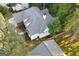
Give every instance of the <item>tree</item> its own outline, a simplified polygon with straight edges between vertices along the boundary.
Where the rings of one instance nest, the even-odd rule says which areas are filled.
[[[0,5],[0,12],[4,15],[8,12],[8,8],[7,8],[4,6]]]
[[[8,3],[7,6],[9,7],[9,11],[13,12],[12,6],[11,3]]]
[[[6,54],[7,55],[8,54],[9,55],[15,52],[12,51],[18,47],[18,37],[16,31],[15,33],[15,29],[13,25],[5,21],[5,20],[2,14],[0,14],[0,54]]]
[[[50,33],[55,34],[59,33],[59,32],[63,31],[63,29],[66,22],[67,24],[67,19],[68,21],[67,17],[72,14],[73,14],[73,13],[75,9],[75,4],[48,4],[48,6],[47,6],[49,10],[49,12],[50,10],[53,15],[54,13],[55,20],[54,18],[54,22],[53,20],[50,24],[49,22],[49,27]]]
[[[17,34],[16,35],[15,28],[13,27],[14,26],[8,23],[7,23],[7,28],[6,27],[4,33],[5,33],[5,38],[3,39],[4,40],[4,43],[3,43],[4,44],[4,52],[8,54],[12,54],[13,52],[12,51],[17,48],[18,45],[17,45],[18,44],[18,37]],[[7,30],[6,30],[7,29]]]
[[[53,16],[55,17],[57,13],[59,8],[59,4],[55,3],[56,4],[49,3],[51,4],[47,3],[46,5],[46,9],[47,7],[49,9],[49,13]]]
[[[1,12],[6,20],[10,18],[12,15],[12,11],[11,13],[10,8],[8,8],[5,6],[0,5],[0,14]]]
[[[5,20],[2,14],[0,12],[0,28],[3,29],[5,25]]]
[[[49,23],[48,28],[49,26],[49,32],[53,35],[54,35],[60,32],[61,28],[61,25],[59,20],[57,19],[59,18],[57,18],[53,20]]]
[[[75,9],[75,4],[60,4],[59,7],[57,15],[59,18],[60,22],[62,26],[62,29],[64,27],[64,23],[67,21],[66,17],[72,14]]]

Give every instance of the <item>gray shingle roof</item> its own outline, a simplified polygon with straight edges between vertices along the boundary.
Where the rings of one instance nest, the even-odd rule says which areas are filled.
[[[19,22],[23,21],[24,18],[23,17],[24,13],[23,15],[24,11],[16,13],[13,14],[14,20],[16,23],[21,23]]]
[[[41,43],[41,44],[29,53],[28,55],[33,56],[50,56],[51,55],[47,48],[44,44],[45,43]]]
[[[47,26],[49,22],[51,22],[52,19],[53,21],[53,17],[49,14],[49,12],[47,8],[40,11],[45,15],[46,15],[46,19],[44,21],[46,24]]]
[[[29,51],[28,55],[33,56],[64,56],[64,53],[63,52],[58,45],[54,40],[47,40],[49,41],[45,41],[43,42],[35,48],[30,52]]]
[[[42,33],[47,27],[45,23],[44,22],[43,16],[41,15],[43,15],[39,9],[40,8],[35,7],[31,7],[33,8],[30,8],[24,12],[24,18],[26,18],[26,16],[30,19],[26,22],[28,23],[25,23],[25,25],[30,22],[32,24],[27,27],[26,25],[26,27],[28,30],[30,34],[30,36],[35,34],[38,33]]]
[[[47,8],[40,11],[44,14],[48,14],[49,12]]]
[[[30,8],[20,12],[12,14],[14,15],[14,19],[16,23],[18,23],[22,21],[25,21],[25,19],[29,19],[25,22],[24,23],[24,24],[28,31],[28,33],[30,37],[35,34],[39,34],[44,32],[48,27],[47,28],[48,23],[52,20],[52,16],[48,13],[48,9],[45,9],[41,11],[38,7],[32,7]],[[43,15],[46,11],[46,16],[47,16],[45,20],[44,21]],[[26,25],[29,23],[29,26]]]

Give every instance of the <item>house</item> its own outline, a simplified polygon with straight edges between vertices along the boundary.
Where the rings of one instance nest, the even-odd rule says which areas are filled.
[[[41,10],[37,7],[32,7],[30,8],[29,8],[20,12],[15,13],[13,14],[14,18],[14,20],[16,23],[16,24],[23,22],[25,26],[29,36],[31,39],[32,40],[38,38],[36,37],[42,38],[51,34],[49,32],[48,26],[47,26],[49,22],[54,18],[49,14],[48,9]],[[18,26],[19,25],[17,25],[17,26]]]
[[[26,9],[30,6],[29,5],[28,3],[11,3],[12,8],[14,12],[20,11],[21,10]]]
[[[48,41],[44,41],[35,48],[31,50],[33,51],[31,51],[26,55],[31,56],[65,56],[64,52],[63,52],[56,42],[53,40],[46,40]]]
[[[8,8],[10,8],[6,5],[9,3],[0,3],[0,5],[4,6]]]

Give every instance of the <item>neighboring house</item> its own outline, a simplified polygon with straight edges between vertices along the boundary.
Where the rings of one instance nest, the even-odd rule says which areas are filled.
[[[30,6],[29,5],[28,3],[11,3],[12,8],[14,12],[17,11],[24,10],[22,9],[26,9]]]
[[[36,39],[39,35],[39,38],[42,38],[47,36],[50,35],[49,31],[48,26],[47,26],[49,22],[53,19],[51,15],[49,14],[48,9],[40,10],[39,8],[35,7],[31,7],[31,8],[24,10],[20,12],[15,13],[13,14],[14,18],[14,20],[16,23],[16,24],[23,22],[25,26],[27,31],[28,31],[28,34],[31,39],[31,40]],[[17,26],[18,26],[19,25],[17,25]]]
[[[35,48],[30,52],[26,55],[33,56],[65,56],[64,52],[63,52],[56,42],[53,40],[46,40],[48,41],[44,41]]]

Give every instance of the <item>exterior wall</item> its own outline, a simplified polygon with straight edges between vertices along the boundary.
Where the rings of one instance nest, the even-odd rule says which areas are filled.
[[[50,35],[49,30],[48,28],[44,30],[47,30],[41,33],[38,33],[31,36],[31,40],[33,40],[37,38],[39,35],[39,38],[42,38],[47,36]]]

